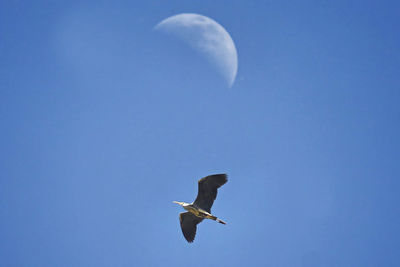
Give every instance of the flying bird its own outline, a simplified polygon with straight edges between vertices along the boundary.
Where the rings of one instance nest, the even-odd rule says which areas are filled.
[[[197,197],[193,203],[189,204],[189,203],[174,201],[172,202],[182,206],[187,212],[180,213],[180,224],[183,234],[185,238],[189,243],[193,242],[196,234],[197,225],[205,219],[210,219],[218,222],[222,224],[227,224],[215,216],[211,214],[211,208],[215,199],[217,195],[217,189],[223,185],[227,182],[227,174],[215,174],[203,178],[198,181],[198,193]]]

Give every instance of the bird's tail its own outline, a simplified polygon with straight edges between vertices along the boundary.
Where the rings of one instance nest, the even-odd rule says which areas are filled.
[[[225,225],[227,223],[217,218],[216,221],[220,223]]]
[[[210,216],[210,219],[217,221],[217,222],[225,225],[227,223],[221,220],[215,216],[211,215],[213,216]]]

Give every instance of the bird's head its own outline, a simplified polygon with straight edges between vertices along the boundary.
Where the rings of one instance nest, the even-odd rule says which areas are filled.
[[[173,201],[173,203],[175,203],[179,205],[183,206],[187,203],[183,202]]]

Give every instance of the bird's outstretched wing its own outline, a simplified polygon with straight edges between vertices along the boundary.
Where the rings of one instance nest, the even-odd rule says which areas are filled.
[[[182,231],[183,234],[186,240],[191,243],[194,239],[196,234],[197,224],[201,222],[203,219],[199,217],[198,217],[193,214],[189,212],[182,212],[184,213],[180,213],[180,223]]]
[[[203,178],[198,181],[198,194],[196,199],[193,204],[198,207],[210,213],[211,213],[211,208],[215,199],[216,199],[217,193],[217,189],[223,185],[227,182],[227,175],[225,174],[214,174],[216,175],[211,175]]]

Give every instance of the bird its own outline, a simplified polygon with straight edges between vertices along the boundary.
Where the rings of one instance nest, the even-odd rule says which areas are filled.
[[[182,232],[185,238],[189,243],[193,243],[196,233],[197,225],[205,219],[210,219],[218,222],[225,225],[227,223],[220,219],[215,216],[211,214],[211,208],[215,199],[217,195],[217,189],[223,185],[227,182],[227,174],[213,174],[200,179],[198,182],[198,195],[193,203],[189,203],[174,201],[172,202],[182,206],[187,212],[182,212],[179,216],[180,220],[180,224]]]

